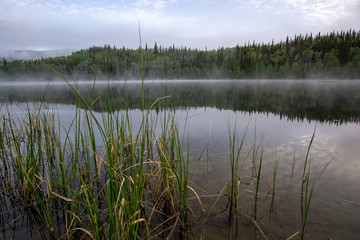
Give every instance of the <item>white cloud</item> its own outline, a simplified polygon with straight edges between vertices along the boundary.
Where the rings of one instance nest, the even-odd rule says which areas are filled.
[[[135,6],[139,8],[146,7],[152,7],[156,9],[162,9],[166,7],[167,7],[167,5],[171,4],[176,2],[176,0],[137,0],[134,4]]]
[[[56,0],[49,1],[43,0],[3,0],[0,4],[0,14],[7,18],[28,19],[26,20],[32,19],[36,19],[49,16],[65,16],[75,15],[79,13],[85,7],[78,4],[71,3],[71,4]]]
[[[277,14],[291,14],[296,13],[301,14],[302,18],[308,22],[317,23],[321,21],[324,23],[331,24],[335,22],[340,19],[346,18],[354,7],[360,3],[360,0],[235,0],[240,8],[250,8],[256,11],[261,12],[271,12]]]
[[[73,19],[87,19],[88,22],[96,23],[97,25],[112,24],[137,23],[138,18],[142,21],[149,21],[159,27],[169,25],[176,21],[186,20],[181,17],[178,19],[176,16],[168,15],[164,9],[170,5],[176,3],[176,0],[138,0],[132,4],[112,3],[105,5],[94,2],[80,1],[69,4],[63,1],[57,0],[48,1],[44,0],[4,0],[0,5],[0,19],[7,19],[11,21],[15,20],[32,21],[47,20],[45,21],[51,22],[53,17],[58,22],[67,22],[69,18],[73,22],[74,26],[78,24]]]

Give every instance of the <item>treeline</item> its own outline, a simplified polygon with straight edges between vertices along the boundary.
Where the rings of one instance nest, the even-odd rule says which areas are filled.
[[[288,37],[283,41],[276,43],[260,44],[255,42],[231,48],[222,47],[215,50],[203,50],[172,46],[168,47],[158,46],[157,42],[151,49],[146,44],[142,51],[144,63],[144,74],[146,79],[219,79],[224,78],[228,79],[275,78],[345,78],[349,79],[360,78],[360,31],[350,30],[349,31],[333,32],[323,35],[299,35],[292,38]],[[71,56],[22,61],[8,61],[3,58],[0,69],[0,77],[16,77],[25,74],[36,77],[55,78],[56,74],[53,69],[64,75],[77,75],[81,78],[93,78],[95,73],[98,77],[105,77],[115,79],[141,79],[141,71],[140,49],[117,48],[106,45],[102,47],[93,47],[75,52]]]

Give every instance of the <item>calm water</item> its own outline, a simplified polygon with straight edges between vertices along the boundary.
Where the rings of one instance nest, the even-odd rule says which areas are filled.
[[[220,199],[207,219],[201,217],[197,202],[192,203],[195,221],[194,232],[195,238],[205,235],[206,239],[236,238],[241,239],[262,239],[261,233],[247,215],[256,221],[268,239],[285,239],[301,229],[301,180],[305,157],[312,135],[315,130],[315,138],[310,155],[312,180],[318,176],[330,159],[334,159],[319,180],[314,193],[306,230],[309,239],[356,239],[360,237],[360,124],[360,81],[203,81],[172,81],[146,82],[145,87],[147,104],[149,105],[159,97],[170,96],[150,112],[155,116],[162,113],[166,106],[176,113],[176,118],[186,133],[185,139],[189,139],[189,149],[194,169],[192,181],[203,201],[205,207],[208,211],[216,201],[216,197],[230,177],[229,142],[229,126],[232,130],[235,125],[240,139],[246,133],[244,148],[240,158],[244,160],[256,141],[257,145],[262,138],[264,155],[263,170],[261,177],[261,194],[256,204],[252,195],[254,187],[251,183],[254,170],[250,157],[245,161],[241,180],[245,189],[240,197],[241,214],[235,222],[228,222],[229,211],[224,211],[227,202],[225,197]],[[29,101],[38,103],[45,102],[45,107],[58,112],[61,124],[66,127],[74,117],[75,108],[75,97],[71,89],[60,82],[55,83],[34,83],[0,84],[1,112],[10,111],[12,115],[21,116]],[[80,91],[90,103],[96,97],[111,94],[116,100],[108,111],[123,112],[125,108],[129,108],[135,127],[139,124],[141,117],[141,82],[105,82],[94,86],[91,82],[78,84]],[[274,163],[277,157],[279,162],[275,197],[269,189],[272,183]],[[97,111],[101,109],[95,101],[93,108]],[[205,148],[201,160],[197,160]],[[254,212],[255,204],[257,208],[256,217]]]

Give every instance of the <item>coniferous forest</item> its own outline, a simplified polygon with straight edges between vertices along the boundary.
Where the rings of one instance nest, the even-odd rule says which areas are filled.
[[[360,78],[360,31],[350,30],[349,31],[333,32],[323,35],[319,33],[316,35],[310,34],[288,37],[278,43],[248,43],[242,46],[237,46],[230,48],[219,47],[215,50],[202,50],[174,46],[165,47],[156,43],[152,46],[145,45],[142,50],[144,65],[144,74],[146,79],[274,79],[293,78],[297,79],[318,78],[325,78],[329,79],[338,78],[353,79]],[[50,79],[56,79],[57,72],[65,76],[76,76],[80,79],[92,79],[95,75],[102,78],[121,79],[140,79],[142,73],[140,55],[140,49],[115,48],[105,44],[102,48],[97,46],[75,52],[70,56],[21,61],[9,61],[5,59],[0,60],[0,78],[9,80],[21,77],[25,75],[30,77]]]

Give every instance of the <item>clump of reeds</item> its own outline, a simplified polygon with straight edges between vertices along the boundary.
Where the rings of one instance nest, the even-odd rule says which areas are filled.
[[[60,132],[55,129],[61,129],[60,123],[56,121],[53,113],[27,109],[25,118],[20,117],[16,119],[9,114],[1,116],[0,137],[1,152],[0,185],[2,206],[8,205],[8,211],[1,211],[2,228],[16,223],[23,216],[36,220],[37,228],[34,233],[41,233],[45,229],[45,238],[77,238],[84,236],[94,239],[135,239],[139,237],[149,238],[164,235],[179,233],[186,224],[189,207],[188,202],[188,191],[194,189],[189,186],[189,155],[184,156],[178,127],[171,112],[167,113],[160,136],[155,136],[156,126],[151,119],[150,109],[144,113],[141,125],[138,130],[134,131],[128,111],[123,112],[103,113],[98,120],[91,110],[91,106],[82,99],[75,86],[74,91],[79,95],[79,105],[70,128]],[[96,141],[96,132],[100,132],[101,138],[100,143]],[[103,145],[101,150],[98,145]]]

